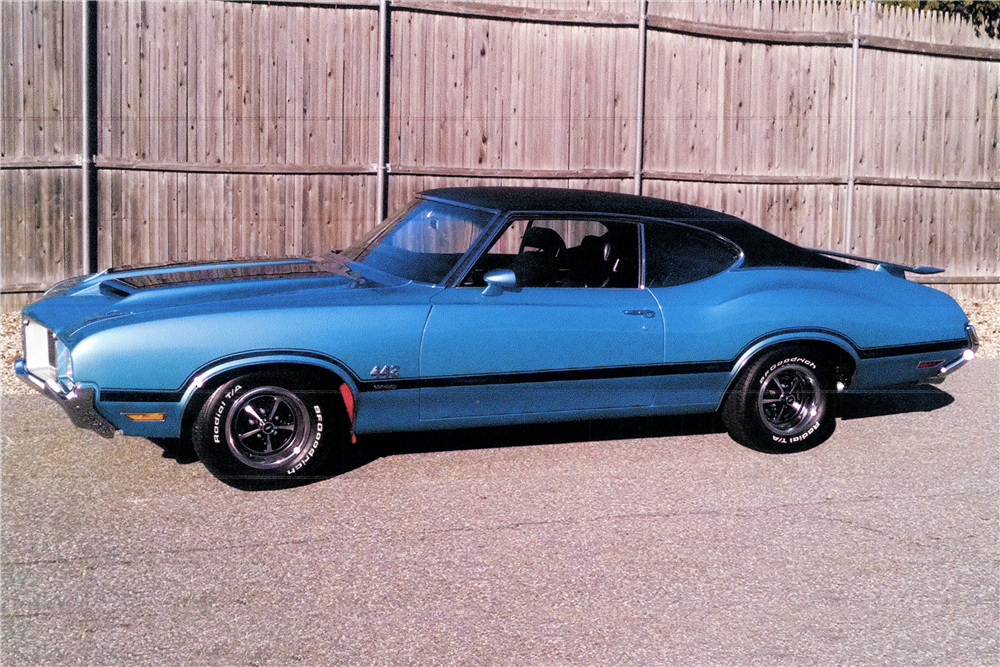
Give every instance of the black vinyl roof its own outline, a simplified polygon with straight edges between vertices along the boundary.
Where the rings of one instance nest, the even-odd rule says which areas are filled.
[[[680,222],[712,232],[733,242],[744,251],[744,267],[776,266],[833,269],[854,269],[854,266],[798,246],[734,216],[705,208],[656,198],[617,193],[572,189],[517,187],[459,187],[427,190],[420,195],[501,212],[564,213],[597,215],[604,214],[626,215]]]

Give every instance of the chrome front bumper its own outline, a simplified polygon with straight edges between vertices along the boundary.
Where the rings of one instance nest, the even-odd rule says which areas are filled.
[[[46,396],[58,403],[67,414],[73,424],[79,427],[93,431],[106,438],[114,437],[116,431],[115,427],[102,416],[95,408],[95,390],[77,385],[68,391],[53,381],[48,382],[30,373],[23,359],[16,359],[14,366],[15,374],[29,385]]]

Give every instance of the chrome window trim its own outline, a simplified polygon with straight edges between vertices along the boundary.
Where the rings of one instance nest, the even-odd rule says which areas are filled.
[[[638,223],[639,259],[639,289],[646,289],[646,246],[645,231],[646,223]]]

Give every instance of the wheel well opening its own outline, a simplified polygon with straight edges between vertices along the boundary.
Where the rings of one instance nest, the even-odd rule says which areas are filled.
[[[787,341],[762,348],[746,361],[740,371],[733,379],[733,384],[744,370],[750,367],[762,356],[776,350],[787,349],[811,353],[831,364],[834,383],[845,389],[849,386],[856,370],[856,363],[851,354],[837,344],[828,341],[811,339]]]
[[[813,350],[819,356],[829,361],[832,365],[833,381],[844,389],[848,387],[853,377],[856,368],[856,364],[852,356],[843,348],[833,343],[824,341],[811,341],[805,345],[806,349]]]
[[[327,369],[307,364],[293,364],[285,363],[277,364],[265,363],[227,370],[212,377],[194,392],[184,408],[181,425],[181,438],[187,438],[196,419],[205,403],[220,386],[240,376],[251,374],[272,374],[292,377],[303,383],[301,387],[316,391],[332,392],[344,406],[353,431],[354,413],[354,395],[346,381],[334,372]]]

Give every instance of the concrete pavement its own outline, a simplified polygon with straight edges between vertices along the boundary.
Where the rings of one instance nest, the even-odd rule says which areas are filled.
[[[615,665],[998,665],[1000,361],[978,359],[938,388],[863,397],[848,402],[833,438],[814,450],[783,457],[743,449],[718,430],[713,419],[651,420],[460,432],[363,440],[374,460],[331,480],[278,492],[244,493],[219,483],[182,447],[134,438],[107,440],[73,429],[57,407],[38,397],[2,397],[2,562],[2,661],[4,665]]]

